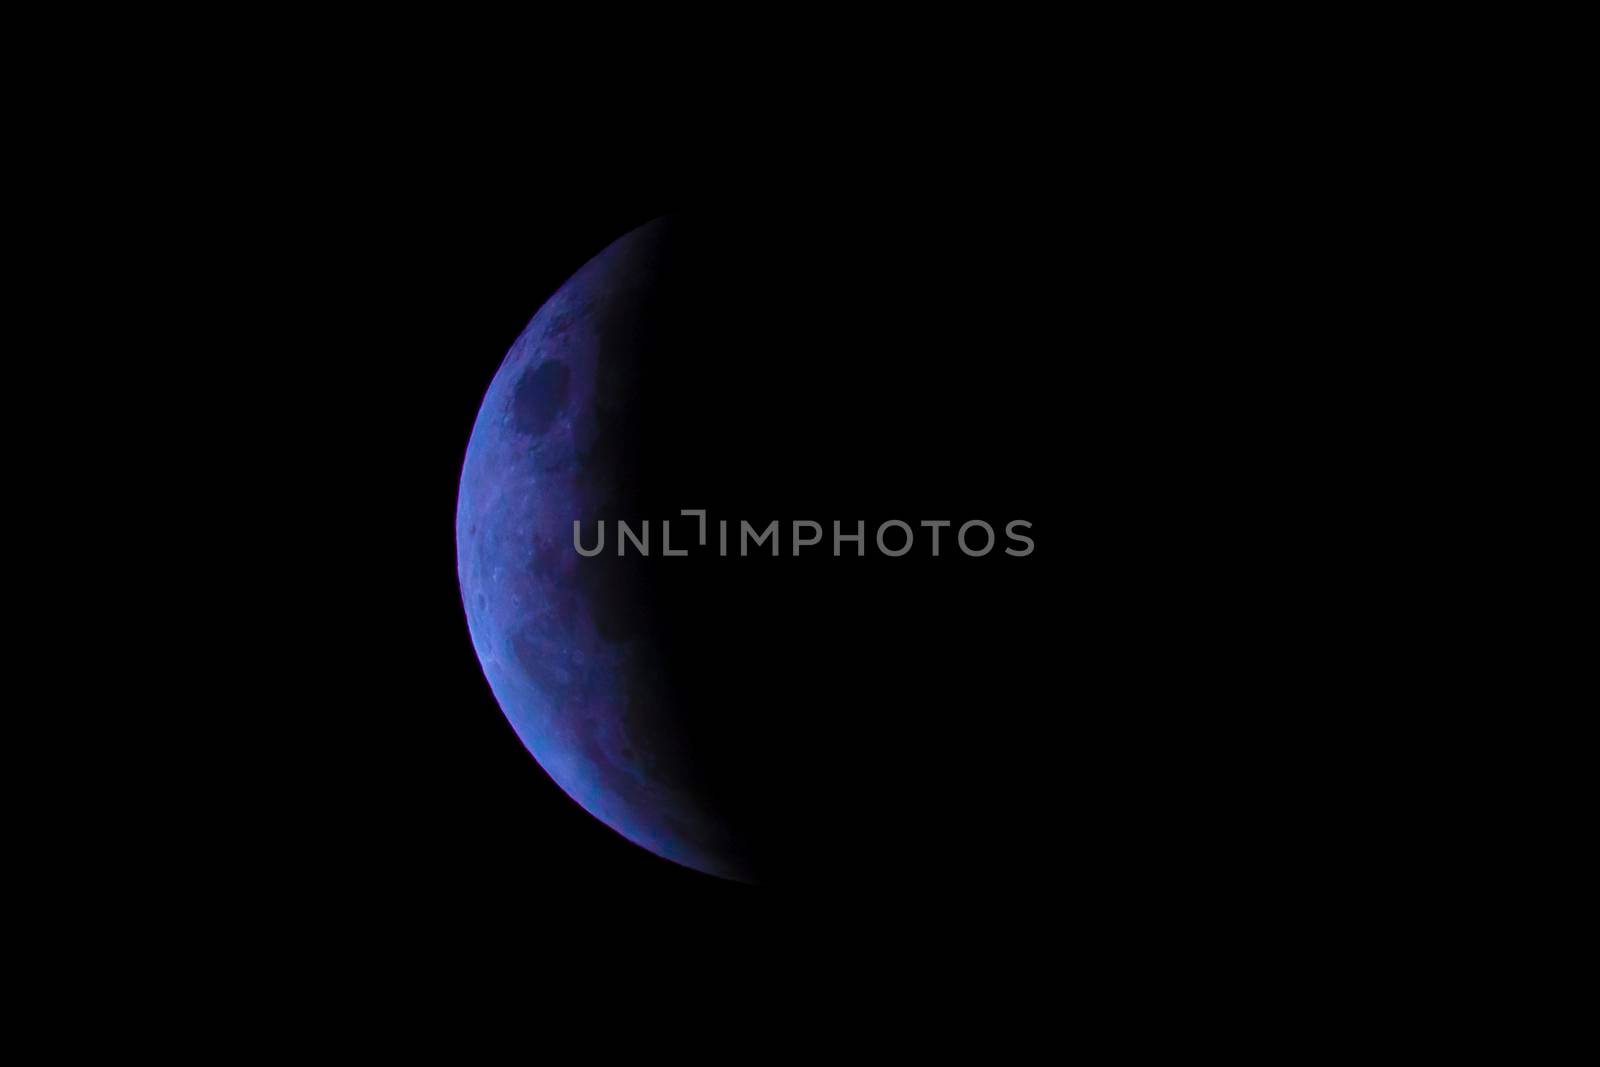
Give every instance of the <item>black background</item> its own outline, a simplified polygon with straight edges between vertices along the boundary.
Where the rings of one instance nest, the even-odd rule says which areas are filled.
[[[1456,354],[1433,337],[1437,321],[1476,325],[1472,295],[1417,305],[1435,222],[1452,254],[1477,239],[1442,193],[1460,182],[1407,164],[1414,116],[1379,91],[1373,124],[1318,114],[1272,79],[1238,75],[1234,102],[1126,69],[1109,78],[1079,66],[1054,96],[1011,82],[1002,101],[908,85],[848,131],[821,117],[794,130],[758,113],[703,152],[669,104],[646,118],[660,144],[594,123],[615,153],[602,158],[548,121],[597,78],[545,97],[525,88],[511,117],[447,97],[426,77],[404,98],[340,62],[351,95],[306,85],[289,56],[237,97],[177,72],[156,107],[119,91],[88,110],[127,117],[114,138],[91,122],[59,124],[88,158],[67,167],[68,209],[39,212],[49,228],[81,213],[97,231],[54,250],[87,268],[84,304],[62,319],[60,366],[139,425],[106,424],[64,493],[96,502],[85,559],[140,573],[150,587],[92,636],[138,647],[126,672],[83,654],[83,612],[69,620],[65,697],[39,709],[76,732],[74,752],[122,763],[131,779],[91,820],[129,831],[109,850],[64,834],[66,849],[108,862],[82,885],[92,913],[139,881],[188,911],[209,900],[250,923],[292,901],[343,902],[400,942],[420,923],[553,927],[547,890],[615,890],[634,899],[773,897],[661,862],[586,816],[536,767],[498,711],[473,655],[455,581],[453,516],[460,461],[483,390],[518,330],[571,272],[620,234],[666,212],[711,212],[766,251],[741,284],[785,310],[737,299],[697,304],[734,344],[693,353],[656,412],[658,502],[753,518],[1028,518],[1038,549],[1031,558],[782,561],[693,572],[704,598],[660,597],[682,692],[703,695],[694,740],[715,753],[761,752],[723,787],[775,782],[755,808],[775,834],[774,881],[928,903],[986,924],[1026,896],[1119,942],[1128,927],[1190,911],[1190,928],[1228,932],[1210,903],[1263,911],[1306,886],[1353,891],[1296,917],[1317,923],[1352,900],[1388,902],[1395,878],[1373,846],[1417,854],[1453,816],[1419,772],[1441,761],[1433,728],[1408,752],[1407,704],[1442,708],[1430,677],[1387,678],[1430,634],[1417,572],[1440,564],[1427,534],[1397,535],[1407,504],[1448,466],[1452,440],[1408,415],[1435,409]],[[1408,457],[1381,433],[1391,415],[1426,446]],[[78,686],[108,673],[118,698],[90,708]],[[1380,788],[1387,771],[1425,803],[1409,813]],[[125,498],[95,495],[113,474],[137,483]],[[144,530],[172,551],[145,557],[129,541]],[[125,384],[154,387],[171,409],[137,400]],[[1394,380],[1419,351],[1435,356],[1410,380]],[[76,391],[46,408],[81,420]],[[88,305],[109,309],[103,329],[84,326]],[[194,364],[165,356],[192,336]],[[430,60],[395,51],[408,75]],[[249,897],[214,891],[221,873]],[[1393,144],[1363,143],[1384,122]]]

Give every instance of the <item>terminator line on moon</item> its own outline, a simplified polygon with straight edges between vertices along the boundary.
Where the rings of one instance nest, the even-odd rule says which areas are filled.
[[[617,511],[623,459],[629,448],[629,415],[638,398],[629,341],[631,324],[652,283],[665,221],[659,219],[617,240],[581,268],[542,307],[514,343],[488,389],[474,426],[462,471],[456,523],[458,576],[474,647],[498,703],[527,749],[559,786],[587,811],[630,840],[669,860],[725,878],[754,880],[733,833],[697,789],[683,754],[675,746],[657,654],[629,608],[626,569],[615,560],[585,559],[571,549],[573,521]]]

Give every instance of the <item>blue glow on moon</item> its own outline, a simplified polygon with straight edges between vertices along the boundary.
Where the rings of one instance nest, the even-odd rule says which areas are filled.
[[[584,809],[631,841],[667,859],[722,877],[751,880],[740,847],[697,789],[670,722],[656,650],[631,606],[627,574],[612,557],[581,558],[571,545],[574,518],[592,532],[594,520],[614,513],[621,502],[616,455],[631,446],[629,409],[640,401],[632,380],[633,352],[624,351],[640,301],[654,283],[656,253],[666,224],[659,220],[622,237],[585,265],[541,308],[512,346],[487,391],[472,432],[461,477],[456,525],[458,575],[472,641],[494,695],[517,734],[542,768]]]

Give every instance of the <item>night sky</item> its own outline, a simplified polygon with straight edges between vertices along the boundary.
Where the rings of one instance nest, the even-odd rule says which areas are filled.
[[[702,555],[651,570],[640,589],[676,694],[694,710],[682,740],[716,770],[718,795],[750,825],[765,827],[773,884],[962,892],[1045,891],[1069,871],[1096,898],[1137,898],[1180,869],[1211,869],[1226,852],[1206,829],[1249,808],[1213,756],[1234,751],[1256,714],[1213,718],[1239,647],[1218,654],[1208,631],[1227,616],[1227,569],[1204,565],[1229,499],[1212,442],[1228,435],[1198,400],[1216,381],[1192,335],[1220,314],[1212,297],[1176,283],[1194,264],[1197,237],[1134,185],[1088,184],[1072,199],[1030,187],[998,200],[886,182],[856,190],[706,195],[487,196],[423,209],[396,226],[384,211],[358,212],[342,245],[335,359],[308,362],[309,377],[354,410],[310,503],[336,516],[317,562],[335,593],[315,626],[337,631],[326,674],[286,728],[304,738],[306,810],[320,813],[303,846],[354,885],[410,878],[446,895],[498,894],[532,882],[575,887],[654,886],[708,895],[753,891],[667,862],[628,842],[578,807],[534,762],[499,709],[473,652],[456,578],[455,514],[460,468],[479,405],[508,348],[541,305],[579,267],[617,237],[665,213],[704,219],[737,251],[663,299],[661,347],[651,351],[648,410],[636,420],[638,519],[703,505],[715,520],[858,522],[985,519],[1001,534],[1013,518],[1031,522],[1032,556],[971,558],[919,548],[903,558],[802,555],[722,559]]]

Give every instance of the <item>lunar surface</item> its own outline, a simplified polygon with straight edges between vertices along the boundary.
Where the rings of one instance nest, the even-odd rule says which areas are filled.
[[[737,840],[699,786],[673,727],[659,656],[638,607],[636,575],[613,550],[585,559],[573,547],[573,521],[582,520],[586,547],[592,546],[596,521],[625,512],[629,458],[649,443],[635,440],[633,412],[642,401],[633,336],[640,310],[652,292],[665,222],[659,220],[624,236],[587,263],[541,308],[513,345],[487,391],[472,432],[460,483],[456,530],[460,587],[473,643],[494,695],[522,742],[544,770],[583,808],[629,840],[667,859],[725,878],[754,880]]]

